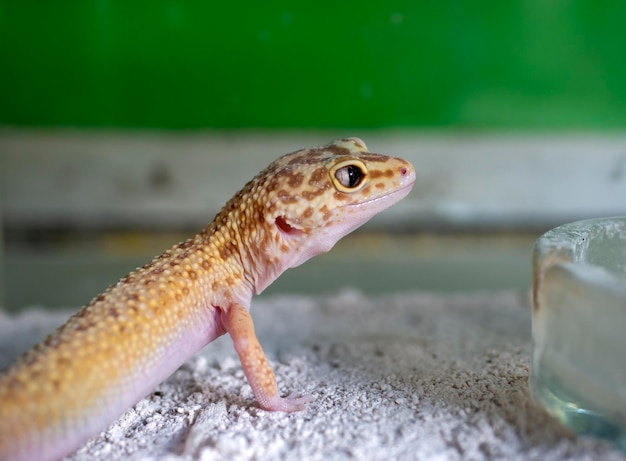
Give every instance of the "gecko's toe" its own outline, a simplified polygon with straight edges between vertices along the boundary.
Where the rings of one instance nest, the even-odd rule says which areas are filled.
[[[284,398],[278,396],[267,399],[262,405],[263,409],[270,411],[274,411],[291,412],[302,411],[306,409],[306,404],[311,402],[315,399],[310,395],[300,396],[296,396],[292,394]]]

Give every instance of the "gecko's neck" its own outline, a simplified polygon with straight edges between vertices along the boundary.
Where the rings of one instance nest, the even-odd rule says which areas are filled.
[[[285,270],[284,263],[284,255],[280,252],[277,233],[272,234],[267,224],[263,221],[263,215],[257,211],[250,209],[240,207],[238,203],[233,204],[228,203],[207,228],[196,237],[196,242],[203,247],[208,248],[213,257],[221,267],[228,268],[224,278],[237,279],[244,290],[257,294],[261,292],[269,285]]]

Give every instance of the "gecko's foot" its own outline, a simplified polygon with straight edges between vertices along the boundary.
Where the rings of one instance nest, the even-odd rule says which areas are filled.
[[[284,398],[276,396],[265,399],[261,404],[262,408],[269,411],[273,411],[294,412],[306,409],[306,404],[311,402],[315,399],[310,395],[296,397],[294,394],[291,394]]]

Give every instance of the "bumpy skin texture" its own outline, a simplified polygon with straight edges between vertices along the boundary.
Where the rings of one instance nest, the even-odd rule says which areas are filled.
[[[255,397],[263,409],[289,412],[303,409],[309,397],[283,398],[279,396],[273,372],[255,335],[249,308],[252,295],[260,292],[288,268],[297,266],[315,255],[328,250],[343,236],[408,194],[415,180],[414,168],[405,160],[367,152],[365,144],[358,138],[346,138],[321,148],[305,149],[283,156],[271,164],[230,200],[207,228],[195,237],[174,246],[141,268],[123,278],[91,301],[54,333],[26,354],[0,376],[0,460],[55,460],[71,452],[104,429],[202,347],[226,332],[230,334]]]

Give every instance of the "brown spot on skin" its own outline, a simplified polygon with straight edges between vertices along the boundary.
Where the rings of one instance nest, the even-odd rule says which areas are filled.
[[[307,190],[302,192],[301,195],[305,200],[310,201],[324,193],[324,190],[320,189],[316,189],[318,190],[312,191]]]
[[[34,352],[42,349],[42,345],[37,345],[34,349],[28,352],[21,360],[21,362],[28,366],[31,366],[37,362],[38,358],[36,354]]]
[[[326,151],[322,149],[310,149],[306,156],[302,156],[302,151],[291,154],[294,155],[294,158],[288,161],[286,165],[307,165],[316,164],[320,162],[320,158],[326,154]]]
[[[51,383],[53,388],[55,392],[59,390],[61,386],[60,383],[61,382],[57,379],[53,379]],[[62,363],[58,363],[57,366],[62,367],[63,365]]]
[[[181,294],[180,293],[176,293],[175,298],[177,302],[181,302],[182,300],[183,299]]]
[[[190,247],[194,244],[194,240],[190,239],[189,240],[179,243],[177,247],[180,249],[186,249]]]
[[[303,215],[305,218],[309,218],[313,215],[314,211],[312,207],[307,207],[303,214]]]
[[[339,201],[344,201],[348,199],[348,198],[346,195],[339,192],[335,192],[334,194],[334,198]]]
[[[327,206],[325,205],[323,205],[320,209],[319,211],[324,214],[323,215],[322,219],[327,222],[330,218],[330,212]]]
[[[156,275],[160,274],[164,272],[164,268],[162,267],[157,267],[153,269],[151,273],[152,275]]]
[[[283,244],[284,245],[281,245],[280,249],[283,253],[287,253],[289,251],[289,247],[287,245]]]
[[[197,273],[195,271],[191,270],[189,271],[188,272],[188,277],[192,280],[198,279],[197,278]]]
[[[322,185],[322,183],[327,183],[327,171],[325,167],[320,167],[315,170],[311,173],[309,181],[309,185],[318,187]]]
[[[60,337],[53,335],[49,335],[44,342],[44,345],[49,348],[55,348],[59,347],[62,343],[62,341]]]
[[[201,265],[203,269],[207,271],[211,269],[211,264],[208,260],[204,259],[203,260]]]
[[[285,203],[293,203],[297,202],[297,198],[296,198],[288,193],[288,192],[284,190],[281,190],[277,192],[278,199]]]
[[[218,252],[219,250],[220,257],[224,260],[228,259],[231,256],[232,252],[230,248],[230,246],[225,244],[220,246]]]
[[[390,169],[386,169],[388,170],[371,170],[370,173],[370,177],[373,179],[378,178],[383,176],[389,178],[393,177],[394,175],[393,171]]]
[[[383,189],[385,189],[385,184],[383,183],[377,183],[376,182],[375,187],[382,190]]]
[[[369,196],[371,192],[371,185],[369,185],[362,189],[361,194],[365,196]]]
[[[88,320],[86,321],[82,321],[75,327],[76,331],[84,332],[96,326],[96,323],[92,320]]]
[[[351,154],[351,150],[346,147],[334,145],[329,145],[326,149],[336,155],[346,155],[346,156]]]
[[[386,163],[389,159],[388,157],[381,155],[369,153],[370,154],[363,154],[359,155],[359,158],[364,161],[367,162]]]
[[[188,296],[190,292],[189,288],[187,287],[183,287],[182,289],[183,295]]]
[[[313,165],[321,162],[320,158],[323,154],[323,152],[319,152],[321,153],[313,154],[316,156],[311,156],[304,159],[300,162],[299,163],[310,165]]]
[[[29,379],[35,381],[41,379],[42,371],[41,369],[31,369],[29,373]]]
[[[234,254],[236,254],[238,250],[236,245],[235,244],[232,240],[229,240],[219,247],[218,251],[223,260],[227,259]]]
[[[267,191],[270,192],[276,190],[278,186],[278,182],[277,178],[274,177],[267,183],[265,187],[266,187]]]
[[[304,179],[304,174],[300,172],[299,172],[295,174],[292,174],[288,182],[288,185],[293,188],[295,188],[299,187],[302,183]]]
[[[224,283],[227,285],[232,287],[234,283],[233,278],[229,276],[225,278]]]

